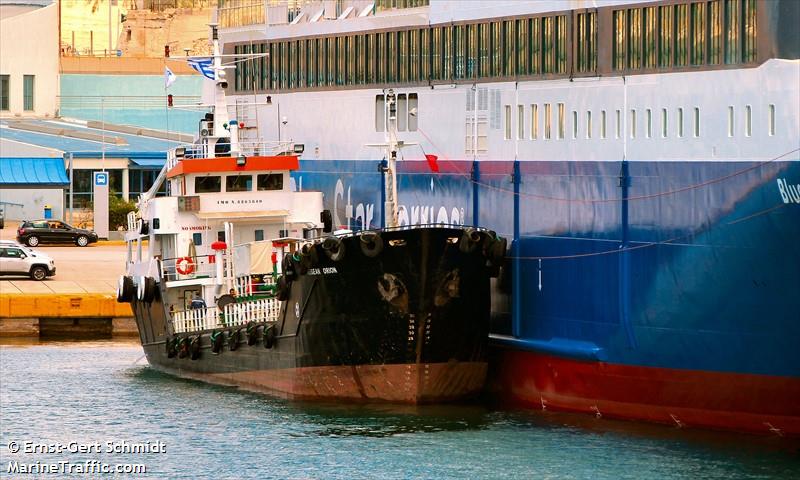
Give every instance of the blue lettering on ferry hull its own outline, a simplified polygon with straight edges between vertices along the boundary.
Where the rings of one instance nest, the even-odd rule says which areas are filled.
[[[399,169],[399,203],[418,206],[418,214],[407,208],[409,220],[437,218],[430,213],[443,211],[463,224],[479,224],[512,239],[515,215],[520,219],[519,266],[520,288],[519,337],[528,340],[568,339],[598,345],[612,363],[670,368],[794,376],[800,376],[800,274],[800,203],[793,200],[800,195],[800,160],[781,162],[628,162],[625,176],[620,162],[520,162],[519,213],[513,207],[513,162],[481,162],[480,175],[469,175],[469,162],[437,175]],[[325,204],[358,227],[362,221],[375,228],[382,209],[380,174],[374,161],[301,161],[302,187],[325,192]],[[494,302],[495,332],[507,335],[511,333],[511,308],[507,297],[499,291]],[[348,215],[347,204],[374,205],[371,218]],[[622,197],[622,182],[627,182],[627,199]],[[345,189],[335,190],[339,179]]]

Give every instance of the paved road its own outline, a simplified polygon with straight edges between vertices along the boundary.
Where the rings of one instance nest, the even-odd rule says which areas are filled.
[[[65,245],[41,246],[34,249],[55,259],[57,275],[40,282],[23,277],[0,277],[0,294],[17,293],[115,293],[118,277],[123,273],[127,247],[123,245],[112,245],[94,244],[87,247],[81,247]],[[14,229],[6,228],[0,231],[1,239],[13,239],[15,234]]]

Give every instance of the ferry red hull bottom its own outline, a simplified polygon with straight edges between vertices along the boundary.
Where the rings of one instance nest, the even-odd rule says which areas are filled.
[[[487,371],[487,362],[452,362],[450,363],[332,366],[323,366],[202,374],[194,373],[183,370],[175,373],[182,376],[212,383],[235,385],[246,389],[286,398],[308,400],[386,402],[405,404],[420,404],[455,401],[479,394],[484,387]]]
[[[498,349],[491,361],[491,389],[504,404],[542,410],[584,412],[600,417],[654,422],[689,428],[704,428],[796,437],[800,436],[800,379],[789,377],[670,369],[581,361],[530,352]]]

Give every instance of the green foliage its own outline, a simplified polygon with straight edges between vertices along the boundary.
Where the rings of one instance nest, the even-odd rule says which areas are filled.
[[[127,228],[127,214],[132,211],[136,210],[135,202],[131,201],[125,201],[120,197],[113,193],[109,194],[109,230],[116,230],[120,226]]]

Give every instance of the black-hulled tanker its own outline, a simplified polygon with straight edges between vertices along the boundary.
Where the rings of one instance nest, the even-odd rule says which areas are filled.
[[[248,301],[222,299],[217,327],[181,333],[161,299],[171,295],[165,289],[169,279],[160,280],[158,292],[146,290],[131,300],[146,355],[151,366],[169,373],[210,382],[228,384],[294,398],[424,403],[456,400],[478,393],[484,385],[490,308],[490,276],[496,273],[505,253],[506,242],[491,232],[468,228],[435,226],[402,228],[327,237],[315,242],[274,243],[287,251],[274,289],[264,293],[264,298],[274,295],[280,302],[279,313],[269,321],[240,323],[224,318],[232,305],[247,305]]]

